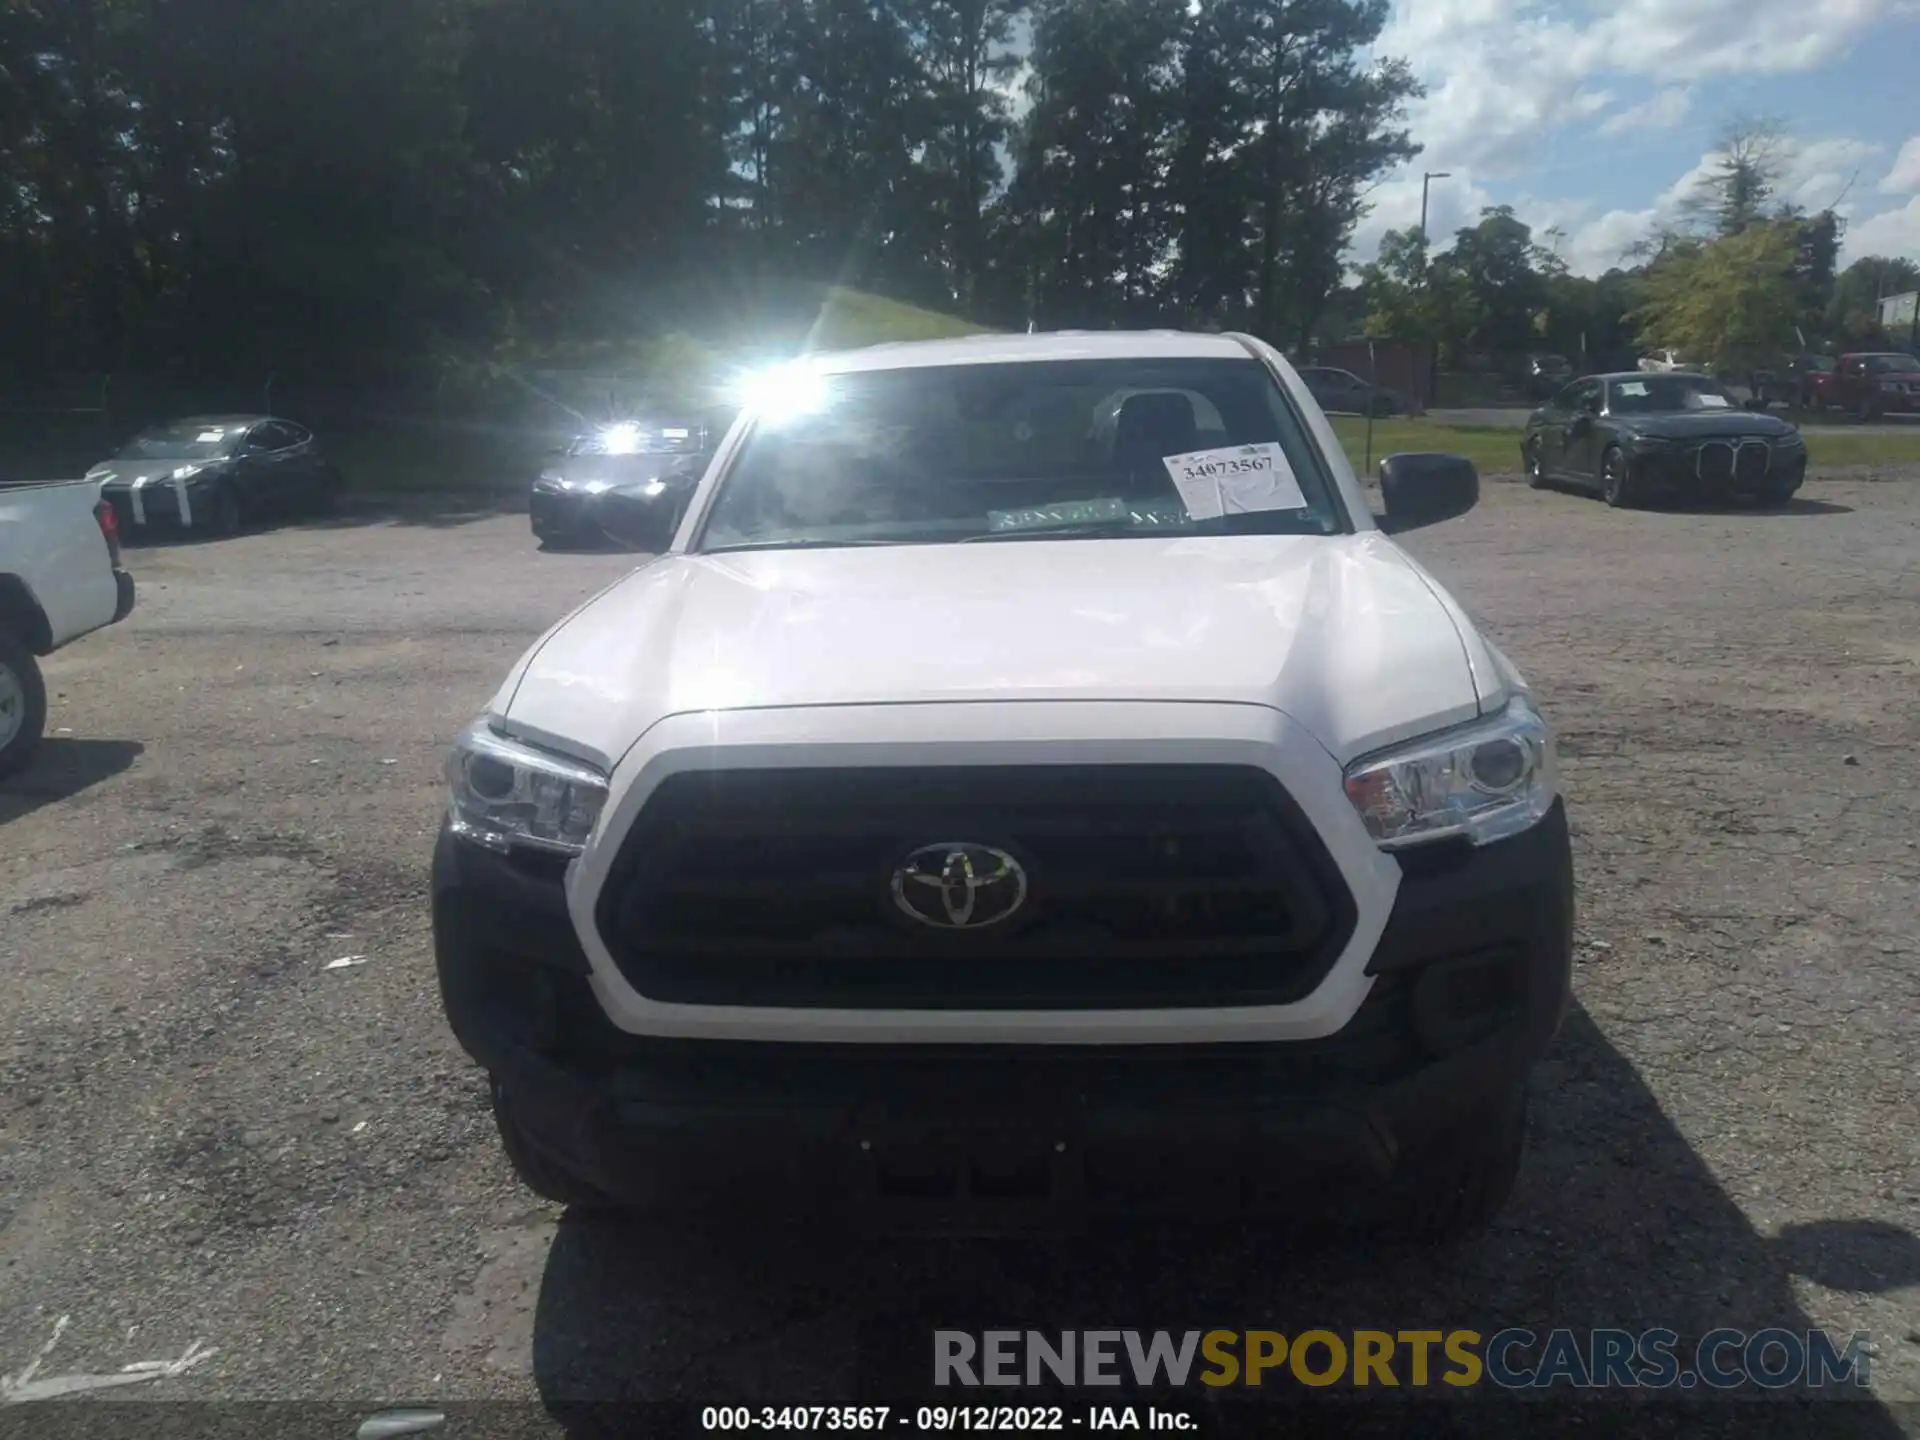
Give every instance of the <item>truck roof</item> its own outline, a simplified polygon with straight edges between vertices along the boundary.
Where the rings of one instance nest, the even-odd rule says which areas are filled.
[[[882,370],[980,364],[1020,363],[1085,359],[1251,358],[1249,347],[1234,335],[1185,332],[1170,330],[1093,332],[1068,330],[1033,334],[990,334],[941,340],[891,343],[807,357],[810,364],[829,374]]]

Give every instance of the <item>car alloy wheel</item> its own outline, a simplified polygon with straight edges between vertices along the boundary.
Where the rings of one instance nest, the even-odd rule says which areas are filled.
[[[10,666],[0,660],[0,751],[4,751],[25,728],[27,707],[26,689],[20,678]]]
[[[0,778],[4,778],[24,768],[37,749],[44,733],[46,717],[46,694],[44,682],[33,654],[11,635],[0,631]]]
[[[1525,452],[1527,482],[1530,488],[1541,489],[1546,487],[1547,481],[1541,460],[1537,441],[1529,441]]]
[[[1602,494],[1607,504],[1614,508],[1626,508],[1634,503],[1634,488],[1628,459],[1618,447],[1610,447],[1602,460]]]

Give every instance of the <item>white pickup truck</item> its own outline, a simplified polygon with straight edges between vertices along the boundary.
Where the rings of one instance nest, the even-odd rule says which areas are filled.
[[[0,779],[24,769],[40,741],[46,723],[46,692],[36,659],[127,616],[135,605],[134,579],[121,565],[118,530],[111,508],[101,501],[99,480],[0,485]]]
[[[982,336],[820,356],[769,381],[722,442],[667,549],[561,621],[524,655],[448,759],[449,809],[433,862],[433,919],[442,999],[455,1036],[489,1075],[503,1150],[530,1189],[565,1204],[651,1206],[766,1197],[914,1227],[1013,1228],[1092,1211],[1336,1211],[1442,1239],[1492,1219],[1519,1173],[1531,1070],[1558,1030],[1570,996],[1574,869],[1551,732],[1518,672],[1396,537],[1469,510],[1480,480],[1463,457],[1402,453],[1382,463],[1379,516],[1300,375],[1255,337],[1158,333]]]

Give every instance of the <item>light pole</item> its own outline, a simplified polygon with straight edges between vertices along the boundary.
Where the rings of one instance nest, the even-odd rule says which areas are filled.
[[[1424,252],[1428,239],[1427,224],[1429,189],[1432,180],[1450,178],[1450,172],[1429,172],[1423,174],[1422,199],[1420,218],[1420,231]]]
[[[1421,285],[1424,290],[1427,285],[1430,260],[1427,224],[1429,189],[1432,180],[1450,178],[1449,172],[1424,172],[1422,184],[1422,200],[1420,216],[1420,236],[1422,247],[1422,266]],[[1437,365],[1438,347],[1437,340],[1431,340],[1427,405],[1437,398]]]

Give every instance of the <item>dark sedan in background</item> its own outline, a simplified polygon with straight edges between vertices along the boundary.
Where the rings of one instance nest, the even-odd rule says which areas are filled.
[[[1330,414],[1343,413],[1386,417],[1407,413],[1406,399],[1396,391],[1373,384],[1344,369],[1322,366],[1306,366],[1299,370],[1300,377],[1323,411]]]
[[[732,416],[718,412],[610,424],[573,440],[533,483],[529,506],[532,534],[548,548],[601,544],[611,539],[625,541],[625,533],[611,533],[606,523],[610,511],[619,511],[619,532],[631,532],[638,516],[646,529],[658,529],[663,546]]]
[[[1568,386],[1528,419],[1521,452],[1529,484],[1536,488],[1563,482],[1596,491],[1613,507],[1631,507],[1657,497],[1739,498],[1770,505],[1785,504],[1804,482],[1808,455],[1799,429],[1778,417],[1748,411],[1724,386],[1703,374],[1630,372],[1588,377]]]
[[[339,470],[325,457],[311,432],[291,421],[263,415],[219,415],[187,418],[151,427],[133,438],[118,454],[88,471],[86,479],[103,481],[102,499],[112,506],[122,534],[137,535],[164,525],[226,536],[239,533],[250,521],[270,515],[325,508],[344,486]]]

